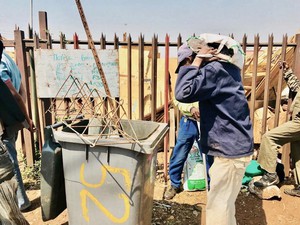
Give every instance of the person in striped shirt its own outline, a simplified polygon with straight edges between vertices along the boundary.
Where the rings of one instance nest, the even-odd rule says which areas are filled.
[[[289,121],[265,133],[262,137],[258,158],[258,162],[262,168],[266,171],[262,178],[254,183],[255,186],[263,188],[268,186],[275,185],[279,183],[279,179],[276,170],[278,150],[282,146],[287,143],[291,143],[291,154],[292,162],[294,166],[294,170],[295,186],[293,189],[285,189],[283,193],[290,195],[300,197],[300,148],[299,150],[300,142],[300,82],[286,62],[280,62],[280,68],[282,68],[284,72],[283,76],[290,90],[295,96],[292,103],[290,111],[292,115],[292,119]]]

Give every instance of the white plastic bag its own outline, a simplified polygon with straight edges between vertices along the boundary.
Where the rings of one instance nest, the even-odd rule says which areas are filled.
[[[235,40],[228,36],[216,34],[204,33],[205,34],[201,34],[198,36],[194,36],[190,37],[187,41],[188,46],[195,52],[197,52],[200,45],[205,45],[208,43],[219,43],[220,45],[218,50],[217,51],[216,56],[218,56],[218,54],[225,45],[228,49],[233,49],[233,56],[227,58],[226,57],[226,61],[235,65],[241,69],[243,68],[245,58],[245,54],[240,44]],[[221,58],[225,59],[225,58],[223,58],[222,54],[220,54]]]
[[[186,161],[184,167],[184,176],[183,180],[184,182],[183,186],[184,190],[188,191],[205,190],[206,188],[205,173],[205,169],[203,161],[197,142],[195,141],[192,148],[189,153]]]

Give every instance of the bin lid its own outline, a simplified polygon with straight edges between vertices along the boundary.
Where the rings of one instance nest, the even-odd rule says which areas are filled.
[[[54,138],[63,145],[64,142],[82,144],[94,146],[108,146],[115,147],[132,150],[146,154],[152,154],[153,151],[162,140],[165,136],[169,128],[167,123],[159,123],[151,121],[131,120],[126,121],[122,120],[121,122],[123,130],[127,134],[132,137],[135,133],[137,139],[130,139],[121,137],[117,134],[112,136],[100,137],[94,134],[90,135],[87,133],[80,133],[77,129],[75,124],[74,130],[70,128],[66,128],[61,131],[54,131]],[[80,123],[83,124],[82,120]]]

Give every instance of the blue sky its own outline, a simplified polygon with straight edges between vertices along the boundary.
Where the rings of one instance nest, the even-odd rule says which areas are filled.
[[[273,34],[276,41],[281,41],[284,34],[291,36],[300,31],[300,1],[292,0],[184,0],[186,1],[173,0],[81,0],[90,29],[94,39],[99,39],[101,33],[106,34],[107,40],[111,40],[115,33],[121,38],[124,32],[130,33],[134,41],[142,33],[145,37],[145,41],[151,41],[154,34],[158,35],[159,40],[164,40],[165,35],[169,34],[172,41],[176,41],[179,33],[183,36],[183,40],[195,33],[196,35],[202,33],[218,33],[227,35],[232,33],[238,41],[242,41],[242,37],[246,32],[249,42],[253,40],[255,34],[260,34],[261,41],[266,41],[269,34]],[[84,29],[74,0],[33,0],[33,29],[38,32],[38,11],[46,11],[48,15],[48,26],[53,38],[58,38],[61,31],[66,34],[67,39],[72,39],[72,35],[76,32],[80,39],[86,40]],[[26,35],[30,21],[30,0],[6,0],[5,4],[1,3],[0,26],[0,33],[5,37],[9,39],[13,38],[13,32],[15,25],[19,26],[21,30],[24,30]]]

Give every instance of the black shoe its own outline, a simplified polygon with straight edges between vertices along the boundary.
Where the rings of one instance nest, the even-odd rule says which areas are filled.
[[[28,211],[29,210],[31,206],[31,202],[28,200],[29,201],[25,203],[19,207],[21,212],[26,211]]]
[[[300,197],[300,186],[298,186],[292,189],[285,189],[284,192],[285,194],[293,196]]]
[[[178,188],[171,186],[170,187],[164,194],[164,199],[167,200],[171,200],[176,194],[181,192],[183,191],[183,187],[181,186]]]
[[[266,172],[258,181],[254,182],[254,185],[257,187],[267,187],[273,185],[275,185],[279,183],[279,178],[277,174],[275,173],[270,173]]]

